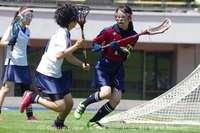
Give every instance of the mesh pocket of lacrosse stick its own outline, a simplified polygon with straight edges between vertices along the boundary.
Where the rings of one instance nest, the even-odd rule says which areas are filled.
[[[14,38],[17,38],[18,36],[18,29],[19,31],[18,27],[19,23],[23,20],[23,16],[20,14],[18,14],[14,20],[12,22],[12,34]]]
[[[165,18],[162,23],[158,26],[156,27],[150,28],[146,30],[147,34],[151,35],[158,34],[162,33],[169,29],[171,25],[171,20],[169,18]]]

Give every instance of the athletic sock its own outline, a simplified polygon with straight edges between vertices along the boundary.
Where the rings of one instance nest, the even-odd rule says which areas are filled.
[[[92,94],[91,94],[86,100],[81,103],[85,105],[86,108],[89,104],[93,103],[98,102],[102,100],[100,97],[100,92],[96,92]]]
[[[112,112],[115,108],[112,107],[108,101],[107,103],[102,106],[95,115],[91,120],[90,118],[90,122],[94,122],[98,121],[104,117],[105,116]]]
[[[31,103],[38,103],[38,101],[40,97],[40,96],[34,93],[31,95]]]
[[[33,116],[33,114],[32,107],[30,108],[26,108],[26,114],[28,118],[32,116]]]
[[[55,121],[54,122],[55,125],[58,126],[63,126],[64,124],[64,120],[61,120],[57,117]]]

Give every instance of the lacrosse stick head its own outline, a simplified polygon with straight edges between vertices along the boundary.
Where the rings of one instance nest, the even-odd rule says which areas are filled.
[[[78,24],[82,27],[83,27],[86,21],[86,17],[90,10],[91,9],[87,6],[79,4],[76,4],[75,6],[78,12],[77,21]]]
[[[165,18],[161,24],[159,26],[150,28],[144,31],[143,30],[143,34],[147,34],[152,35],[159,34],[163,33],[170,28],[171,24],[171,20],[169,18]]]
[[[15,19],[14,18],[11,24],[12,24],[12,34],[14,38],[17,38],[18,36],[18,27],[19,23],[23,20],[23,16],[20,14],[18,14]]]

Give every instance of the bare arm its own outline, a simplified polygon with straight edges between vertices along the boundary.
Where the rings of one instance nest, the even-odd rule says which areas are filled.
[[[5,47],[9,46],[8,45],[8,41],[1,41],[0,44],[0,46]]]
[[[71,54],[72,55],[68,55],[66,58],[68,61],[69,62],[74,65],[81,67],[82,67],[83,63],[83,62],[78,59]]]
[[[68,61],[69,62],[72,64],[83,68],[84,71],[89,71],[90,69],[90,65],[89,64],[85,65],[85,63],[84,63],[75,57],[71,54],[72,55],[68,55],[66,58]]]
[[[12,26],[9,26],[6,30],[3,36],[0,41],[0,46],[5,47],[9,46],[8,45],[9,40],[12,38],[11,33]]]
[[[85,45],[85,40],[83,39],[79,39],[74,45],[66,49],[62,52],[60,52],[56,54],[56,58],[59,60],[60,59],[62,59],[68,56],[68,57],[72,55],[72,53],[78,49],[79,48],[83,47],[84,43]]]
[[[85,40],[83,39],[79,39],[74,45],[66,49],[62,52],[60,52],[56,54],[56,57],[59,61],[59,59],[66,58],[68,61],[69,62],[72,64],[83,68],[83,70],[88,71],[89,71],[90,67],[90,65],[88,64],[86,65],[81,61],[75,57],[73,56],[73,52],[77,50],[79,48],[83,47],[84,43],[85,45]]]

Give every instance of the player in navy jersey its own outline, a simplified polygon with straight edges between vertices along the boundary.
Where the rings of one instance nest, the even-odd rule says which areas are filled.
[[[39,64],[36,70],[35,78],[36,84],[39,90],[47,94],[50,99],[43,98],[36,94],[30,91],[25,91],[20,107],[20,112],[23,113],[25,108],[26,108],[32,103],[37,103],[41,105],[58,113],[58,115],[54,122],[52,126],[53,129],[69,129],[64,123],[66,118],[69,114],[73,106],[73,100],[69,89],[72,83],[72,71],[70,70],[62,72],[61,67],[65,58],[72,64],[82,68],[83,70],[87,71],[90,69],[90,65],[88,63],[87,65],[75,57],[73,56],[73,52],[77,50],[78,48],[82,48],[85,44],[85,39],[79,39],[73,46],[71,40],[70,32],[77,24],[77,20],[78,12],[74,5],[68,4],[58,4],[57,8],[54,14],[54,18],[59,27],[54,33],[51,38],[46,47],[45,51]]]
[[[18,12],[17,10],[14,16],[14,19],[20,14],[23,18],[18,27],[17,27],[19,32],[18,35],[17,39],[14,38],[12,34],[12,25],[9,26],[3,36],[0,43],[0,46],[4,46],[4,47],[8,46],[7,48],[7,52],[6,59],[4,65],[4,70],[2,76],[2,80],[3,80],[6,75],[6,79],[5,85],[1,87],[0,94],[0,120],[4,120],[3,119],[1,115],[1,110],[6,94],[11,90],[14,85],[14,83],[19,83],[21,88],[22,94],[27,90],[29,90],[32,83],[31,75],[28,67],[27,54],[27,48],[30,44],[29,40],[30,38],[30,29],[26,26],[30,24],[33,18],[33,10],[25,6],[22,6],[19,10]],[[26,113],[28,118],[28,120],[38,120],[33,116],[32,107],[31,105],[30,107],[26,109]],[[10,55],[11,47],[12,45],[13,47],[12,58],[11,58],[7,75],[4,74],[8,65]]]
[[[107,28],[103,29],[97,37],[93,41],[93,47],[94,47],[93,51],[96,52],[101,51],[102,53],[97,62],[95,68],[95,74],[91,86],[93,88],[100,88],[100,91],[96,92],[92,94],[85,100],[80,103],[74,113],[74,117],[78,120],[81,118],[87,106],[93,103],[98,102],[104,99],[109,99],[109,101],[100,108],[93,118],[90,119],[87,123],[87,127],[91,128],[100,129],[104,128],[103,125],[98,122],[102,118],[112,112],[120,102],[122,94],[125,90],[124,84],[124,80],[125,74],[123,62],[127,59],[131,52],[138,39],[139,38],[134,38],[128,39],[119,43],[117,41],[130,36],[137,34],[134,30],[132,19],[132,11],[130,7],[126,6],[121,6],[116,9],[115,15],[115,19],[117,23]],[[109,44],[109,46],[103,49],[101,48],[105,44]]]

